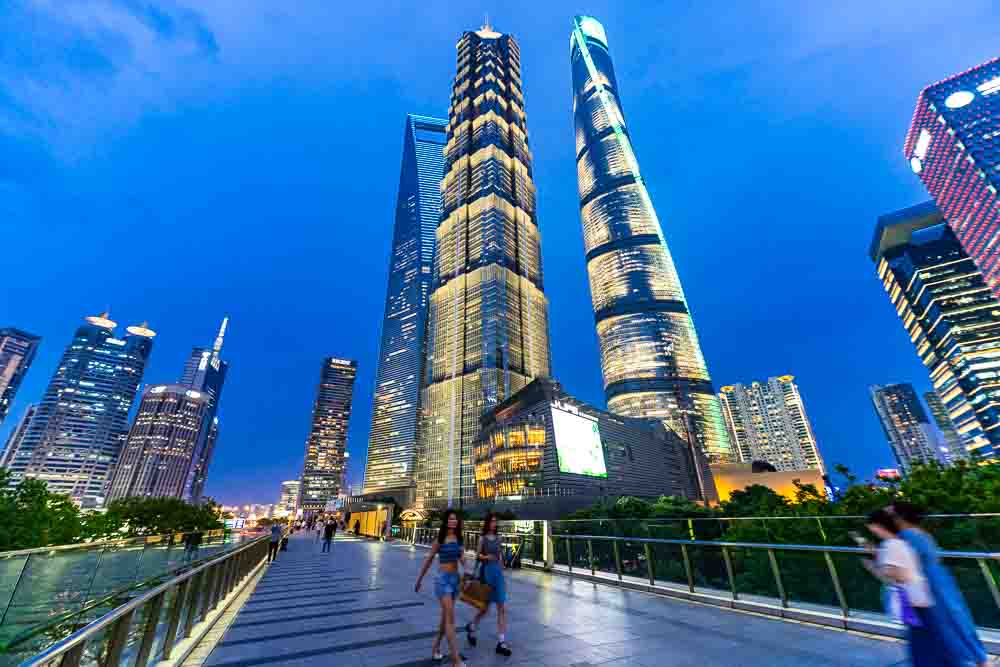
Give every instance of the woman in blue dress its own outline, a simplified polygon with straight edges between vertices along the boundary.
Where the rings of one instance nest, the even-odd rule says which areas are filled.
[[[503,656],[510,656],[512,652],[507,643],[505,634],[507,625],[506,606],[506,590],[501,553],[501,540],[498,534],[498,516],[490,511],[483,522],[483,530],[477,549],[477,559],[482,569],[481,578],[491,589],[489,603],[495,604],[497,611],[498,641],[495,652]],[[488,603],[465,628],[469,644],[476,646],[478,625],[489,609]]]
[[[899,527],[899,537],[909,544],[917,554],[936,603],[932,608],[932,621],[949,655],[964,663],[972,662],[980,667],[984,667],[990,664],[988,655],[978,635],[973,618],[953,577],[941,562],[936,542],[928,533],[919,527],[922,518],[922,511],[910,502],[898,501],[889,507]]]

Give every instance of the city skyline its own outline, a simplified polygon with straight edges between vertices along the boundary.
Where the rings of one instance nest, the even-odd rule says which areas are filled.
[[[247,328],[230,349],[244,377],[227,388],[227,421],[207,495],[237,501],[238,486],[274,483],[297,475],[316,361],[334,351],[358,357],[362,369],[351,433],[352,483],[360,480],[377,346],[399,153],[398,125],[406,112],[443,114],[457,37],[465,26],[480,24],[483,8],[471,5],[424,24],[405,13],[373,17],[351,8],[343,20],[349,26],[408,25],[423,48],[416,63],[372,29],[363,31],[385,58],[360,69],[367,84],[329,68],[327,45],[303,45],[286,64],[267,63],[239,118],[230,116],[202,86],[209,79],[222,96],[245,76],[234,63],[256,62],[240,40],[260,29],[254,16],[235,27],[213,6],[192,18],[216,43],[201,42],[191,23],[157,46],[168,64],[177,60],[176,48],[222,55],[211,71],[195,61],[185,89],[171,89],[162,108],[146,90],[130,96],[119,136],[87,114],[68,122],[57,100],[14,96],[39,117],[61,119],[59,136],[36,142],[39,130],[30,128],[2,147],[14,169],[40,164],[30,179],[17,179],[3,202],[26,230],[24,257],[11,258],[15,284],[2,309],[7,321],[45,339],[0,435],[4,440],[25,408],[42,395],[74,312],[94,312],[110,301],[116,312],[150,318],[162,333],[147,378],[173,377],[166,362],[201,334],[187,321],[213,316],[223,304]],[[849,19],[851,10],[794,9],[779,16],[738,10],[730,20],[691,8],[638,12],[588,6],[614,35],[619,83],[652,197],[671,227],[666,234],[697,318],[704,355],[715,378],[764,377],[774,368],[786,368],[800,379],[827,463],[846,463],[860,474],[889,459],[866,395],[867,384],[908,380],[927,390],[926,376],[862,252],[875,216],[927,198],[901,153],[903,138],[920,88],[991,58],[997,18],[974,2],[962,6],[956,18],[974,25],[960,40],[939,34],[931,13],[896,7],[865,8],[865,30]],[[570,89],[564,41],[575,7],[533,12],[531,23],[514,7],[493,21],[522,42],[525,94],[528,101],[553,331],[553,373],[575,395],[600,406],[603,394],[580,236],[567,99]],[[209,245],[232,247],[189,269],[204,306],[179,297],[169,270],[155,280],[145,280],[196,235]],[[328,155],[347,150],[359,133],[370,141],[358,164],[369,172],[357,193],[366,208],[337,209],[353,192],[329,168]],[[110,52],[115,69],[70,71],[84,103],[93,105],[91,77],[106,77],[115,100],[122,73],[157,65]],[[59,289],[56,274],[85,271],[99,261],[112,268],[93,275],[86,293]],[[849,89],[821,90],[817,83],[865,66],[871,75]],[[748,54],[711,50],[686,37],[707,21],[712,44],[741,43]],[[780,25],[787,38],[773,47],[765,27],[745,35],[729,22]],[[147,227],[157,242],[125,246],[128,230]],[[680,138],[657,128],[667,119],[700,130]],[[161,156],[164,172],[136,168],[151,152]],[[918,39],[935,39],[934,53],[909,53]],[[290,82],[280,105],[271,104],[278,80]],[[318,27],[326,16],[307,6],[300,11]],[[185,195],[166,203],[156,193],[180,188]],[[120,182],[129,196],[117,196],[102,183]],[[346,228],[353,240],[338,246],[332,238]],[[850,323],[838,321],[833,309],[851,310]],[[667,25],[669,50],[662,34],[643,27]],[[58,252],[69,236],[79,253]],[[336,99],[318,92],[332,79]],[[46,15],[41,18],[62,25],[75,19]],[[739,154],[722,150],[740,136]],[[878,27],[887,39],[870,38],[870,25]],[[246,146],[247,131],[259,137],[256,146]],[[757,252],[773,254],[773,261],[757,261]],[[204,158],[189,165],[193,148]],[[198,182],[211,183],[211,198]]]

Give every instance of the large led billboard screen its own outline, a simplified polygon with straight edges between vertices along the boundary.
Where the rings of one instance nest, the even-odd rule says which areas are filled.
[[[553,407],[552,412],[554,434],[560,472],[607,478],[607,473],[602,443],[597,421]]]

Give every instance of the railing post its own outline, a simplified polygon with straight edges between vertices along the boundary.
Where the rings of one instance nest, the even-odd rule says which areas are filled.
[[[79,667],[82,660],[83,654],[86,647],[86,641],[81,641],[65,653],[59,663],[59,667]]]
[[[569,571],[572,572],[573,568],[572,561],[572,538],[567,537],[565,541],[566,545],[567,557],[567,562]]]
[[[726,567],[733,600],[738,600],[738,596],[733,567],[730,554],[727,547],[722,547],[722,552]]]
[[[190,636],[200,604],[200,594],[203,588],[203,581],[205,577],[204,570],[191,578],[191,584],[187,594],[190,600],[185,617],[181,637],[186,638]]]
[[[551,523],[547,520],[542,521],[543,531],[543,564],[545,570],[550,571],[554,568],[555,555],[555,547],[554,540],[551,533]]]
[[[985,559],[979,558],[977,561],[996,605],[1000,608],[1000,591],[998,591],[997,583]]]
[[[773,574],[782,604],[783,608],[789,608],[789,603],[783,584],[778,563],[773,549],[767,549],[767,551]]]
[[[134,667],[145,667],[149,659],[156,633],[162,608],[166,595],[165,591],[154,598],[148,603],[144,629],[140,645],[134,665]]]
[[[644,545],[644,550],[647,562],[647,570],[649,582],[651,586],[655,585],[654,568],[650,544],[647,541]]]
[[[181,620],[181,613],[186,603],[188,589],[190,585],[190,578],[180,583],[177,587],[173,603],[170,609],[167,630],[164,638],[163,651],[163,660],[169,659],[173,646],[177,636]]]
[[[617,575],[620,582],[623,578],[622,565],[618,545],[618,540],[614,539],[613,538],[612,543]]]
[[[28,554],[23,562],[14,586],[11,591],[11,594],[2,614],[0,617],[0,627],[2,627],[6,619],[9,610],[12,605],[17,593],[18,588],[25,571],[26,571],[29,560],[30,561],[32,554]]]
[[[835,590],[842,612],[843,617],[846,618],[849,616],[849,608],[839,577],[838,573],[832,558],[829,552],[824,551],[824,555],[834,586]]]
[[[104,667],[116,667],[120,663],[123,651],[128,638],[130,626],[134,614],[134,610],[125,613],[115,621],[111,628],[109,644],[107,650],[107,655],[106,660],[102,663]]]
[[[688,550],[686,544],[681,544],[682,555],[685,568],[686,576],[688,582],[689,592],[693,593],[695,589],[692,569]]]
[[[588,539],[587,541],[588,553],[588,558],[590,565],[591,573],[593,577],[596,574],[595,569],[595,565],[593,553],[593,549],[592,540]]]

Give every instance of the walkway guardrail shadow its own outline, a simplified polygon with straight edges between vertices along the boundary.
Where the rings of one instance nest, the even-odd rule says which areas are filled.
[[[96,665],[115,667],[122,665],[141,667],[174,657],[178,644],[191,636],[197,624],[204,620],[224,602],[267,556],[269,537],[265,535],[242,544],[213,559],[195,566],[117,607],[40,652],[28,645],[12,647],[19,658],[26,658],[21,667],[76,667]]]

